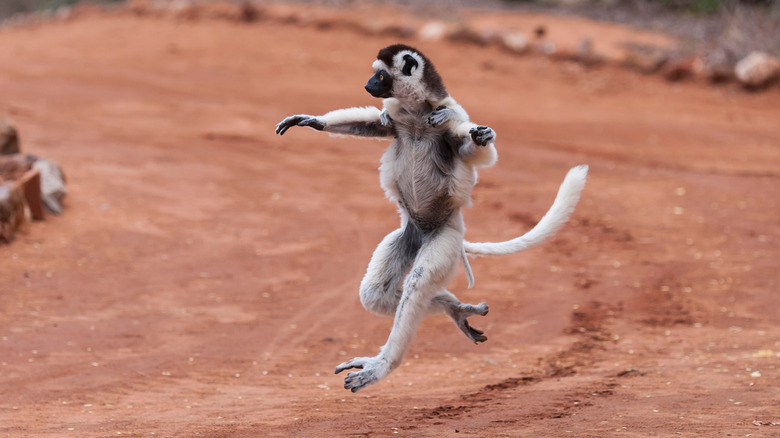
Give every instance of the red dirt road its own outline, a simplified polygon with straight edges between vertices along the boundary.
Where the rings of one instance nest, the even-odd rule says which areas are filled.
[[[473,346],[444,315],[425,319],[404,364],[381,383],[356,394],[345,391],[333,367],[350,357],[376,354],[392,323],[362,310],[356,290],[375,245],[398,224],[395,208],[383,198],[376,167],[386,143],[325,135],[298,127],[282,137],[273,135],[274,124],[288,115],[379,103],[362,90],[377,50],[397,39],[263,22],[248,26],[222,21],[193,22],[123,16],[96,17],[0,31],[0,113],[10,113],[19,127],[24,150],[60,162],[70,182],[65,215],[34,224],[11,245],[0,249],[0,436],[114,437],[407,436],[780,436],[780,348],[779,275],[780,91],[757,94],[693,83],[674,85],[614,68],[591,70],[534,56],[518,57],[474,46],[410,41],[434,60],[449,90],[475,120],[497,130],[498,164],[482,171],[466,218],[469,241],[504,240],[528,230],[548,208],[568,167],[589,163],[591,177],[571,223],[545,245],[511,257],[473,260],[477,286],[469,291],[461,273],[451,288],[464,302],[488,302],[490,314],[471,320],[490,340]]]

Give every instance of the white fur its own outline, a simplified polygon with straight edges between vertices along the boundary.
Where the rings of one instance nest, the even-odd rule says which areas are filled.
[[[387,71],[388,70],[388,66],[382,61],[378,59],[372,63],[372,67],[374,71],[383,70],[383,69]]]
[[[568,220],[576,205],[586,182],[588,170],[588,165],[581,165],[570,169],[560,187],[557,195],[552,206],[535,227],[523,235],[509,241],[494,243],[479,243],[463,242],[467,254],[476,256],[499,255],[507,255],[528,249],[539,244],[556,233]]]
[[[365,107],[357,107],[334,110],[327,113],[320,117],[327,125],[333,125],[360,122],[371,122],[379,119],[381,112],[378,108],[369,106]]]

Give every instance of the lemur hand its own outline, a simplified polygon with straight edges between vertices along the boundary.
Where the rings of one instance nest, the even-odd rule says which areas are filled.
[[[381,125],[389,127],[392,127],[394,124],[393,120],[390,118],[389,113],[385,110],[383,110],[380,115],[380,121]]]
[[[443,105],[436,108],[431,114],[428,119],[428,124],[434,127],[438,126],[450,119],[452,115],[452,110]]]
[[[480,146],[485,146],[495,140],[495,135],[494,131],[490,128],[486,126],[478,126],[471,129],[469,132],[474,142],[475,143]]]
[[[290,116],[281,121],[276,127],[275,133],[282,135],[292,126],[306,126],[318,130],[323,130],[325,126],[325,122],[315,116],[300,114],[296,115]]]

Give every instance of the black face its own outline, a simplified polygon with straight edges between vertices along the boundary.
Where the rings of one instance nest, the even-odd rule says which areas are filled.
[[[393,81],[390,75],[383,69],[376,72],[369,80],[365,86],[366,91],[370,93],[373,97],[382,98],[386,98],[391,97]]]

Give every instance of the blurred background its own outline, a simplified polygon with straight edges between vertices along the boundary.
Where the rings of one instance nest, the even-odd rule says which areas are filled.
[[[0,211],[0,436],[141,437],[514,436],[776,436],[780,426],[780,313],[777,308],[780,220],[780,51],[778,2],[693,0],[577,1],[243,1],[141,0],[76,3],[71,0],[0,0]],[[379,384],[355,395],[344,390],[334,366],[353,357],[374,355],[387,338],[393,320],[372,315],[361,306],[357,290],[375,247],[398,223],[397,208],[385,199],[376,170],[387,142],[326,135],[304,127],[275,135],[274,126],[289,114],[321,114],[340,108],[383,105],[363,90],[378,50],[399,41],[417,47],[432,60],[451,94],[475,121],[497,131],[498,163],[480,171],[471,207],[464,211],[470,241],[502,241],[522,234],[540,221],[569,167],[588,163],[589,180],[570,222],[543,245],[510,257],[473,259],[476,287],[469,289],[460,271],[449,288],[465,303],[487,302],[491,313],[468,320],[489,338],[475,347],[443,314],[424,319],[402,365]]]
[[[628,24],[640,28],[665,32],[679,38],[684,42],[683,47],[690,51],[722,51],[718,56],[742,58],[754,49],[776,54],[780,54],[780,1],[776,0],[485,0],[429,0],[421,1],[399,0],[382,0],[374,3],[403,5],[423,16],[456,18],[463,7],[499,10],[503,9],[579,16]],[[0,20],[10,18],[15,15],[32,13],[55,14],[57,10],[63,11],[79,3],[110,5],[126,4],[126,0],[4,0],[0,5]],[[350,7],[363,3],[355,0],[313,0],[285,2],[290,3],[324,5],[338,7]],[[172,3],[181,6],[209,2],[207,0],[152,0],[151,3]],[[236,3],[247,3],[247,0],[225,0]],[[251,3],[261,5],[268,1],[255,1]]]

